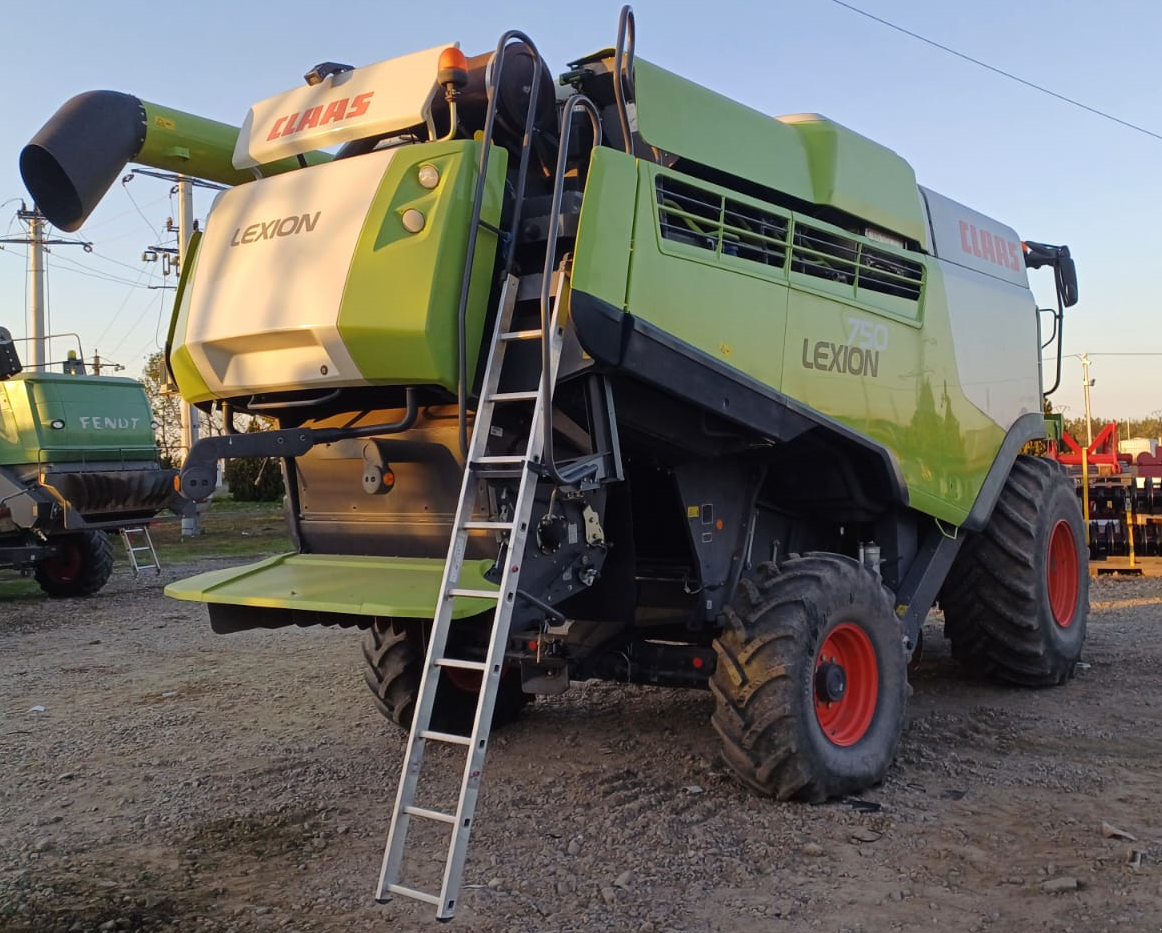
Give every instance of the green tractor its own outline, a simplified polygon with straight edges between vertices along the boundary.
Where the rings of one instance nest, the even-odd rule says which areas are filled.
[[[634,55],[633,16],[626,7],[615,47],[575,60],[556,82],[529,37],[511,30],[493,50],[467,57],[454,43],[360,68],[326,61],[307,72],[305,84],[252,106],[239,130],[117,93],[92,91],[63,105],[20,155],[24,180],[54,225],[75,231],[129,160],[229,184],[191,248],[170,326],[168,363],[185,399],[221,413],[263,415],[278,429],[200,440],[180,475],[184,493],[202,496],[221,457],[280,457],[287,482],[286,514],[296,551],[243,567],[214,571],[169,586],[174,598],[205,602],[218,633],[293,624],[363,628],[366,679],[383,714],[409,734],[378,894],[410,896],[434,904],[441,918],[453,914],[490,728],[516,718],[531,698],[589,679],[711,690],[724,757],[738,779],[765,796],[816,801],[868,788],[887,774],[905,723],[909,668],[928,612],[939,601],[954,654],[983,675],[1032,688],[1068,681],[1082,652],[1088,606],[1085,534],[1071,483],[1052,462],[1020,454],[1028,442],[1045,437],[1042,396],[1059,382],[1062,310],[1076,301],[1076,274],[1067,247],[1023,242],[1010,227],[917,184],[912,167],[892,151],[816,113],[770,118]],[[429,780],[425,747],[445,743],[464,752],[459,796],[444,808],[417,805]],[[412,822],[445,824],[444,874],[434,885],[412,879],[405,852]],[[1051,267],[1059,296],[1044,336],[1027,268]],[[1057,380],[1047,390],[1041,368],[1041,343],[1058,338]]]
[[[176,470],[163,469],[154,434],[152,412],[142,383],[126,378],[82,374],[79,362],[68,360],[62,372],[24,371],[9,331],[0,329],[0,566],[32,574],[43,591],[53,598],[93,595],[105,585],[113,570],[113,548],[110,533],[139,529],[165,508],[182,514],[194,504],[179,497],[175,488]],[[136,539],[128,545],[136,550],[146,548]]]

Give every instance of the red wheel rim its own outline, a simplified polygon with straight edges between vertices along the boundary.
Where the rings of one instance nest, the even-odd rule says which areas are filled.
[[[44,561],[42,565],[42,575],[52,583],[65,584],[73,582],[82,571],[84,562],[82,550],[75,542],[70,541],[62,544],[60,553]]]
[[[817,681],[821,670],[830,665],[836,665],[843,672],[845,684],[841,696],[834,699],[822,694],[819,688],[815,688],[815,713],[824,735],[836,746],[851,746],[861,740],[870,728],[877,706],[879,673],[875,650],[866,632],[858,625],[844,622],[829,632],[815,660],[815,671]]]
[[[461,692],[469,694],[479,694],[482,682],[482,675],[478,672],[453,668],[444,668],[444,673],[449,683]]]
[[[1066,628],[1073,623],[1076,612],[1079,590],[1079,573],[1080,565],[1073,531],[1067,520],[1058,520],[1050,534],[1048,557],[1047,584],[1050,607],[1055,621],[1059,627]]]

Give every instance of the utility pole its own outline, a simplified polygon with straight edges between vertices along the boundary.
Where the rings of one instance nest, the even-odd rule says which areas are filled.
[[[1089,448],[1092,444],[1092,432],[1090,398],[1090,389],[1093,383],[1089,375],[1089,362],[1087,353],[1083,353],[1081,357],[1083,372],[1084,405],[1087,434],[1086,446],[1082,450],[1081,458],[1082,462],[1082,496],[1083,516],[1086,532],[1086,544],[1090,545],[1090,496],[1088,466],[1088,454]]]
[[[1090,389],[1094,382],[1089,375],[1089,362],[1087,353],[1083,353],[1081,358],[1083,369],[1084,402],[1087,433],[1087,446],[1092,444],[1092,433],[1090,399]]]
[[[69,239],[47,238],[45,234],[45,217],[35,205],[30,211],[23,201],[16,217],[28,224],[28,235],[0,238],[0,244],[11,243],[29,245],[30,312],[29,338],[31,343],[28,368],[32,370],[43,370],[46,365],[46,341],[45,268],[44,258],[48,245],[81,245],[87,253],[92,251],[92,243]]]
[[[179,210],[178,223],[179,271],[184,271],[188,250],[188,246],[194,229],[193,206],[193,186],[191,180],[185,176],[179,176],[177,183]],[[187,458],[198,438],[198,412],[196,408],[183,400],[180,405],[182,438],[182,444]],[[190,515],[182,518],[182,528],[181,532],[183,537],[200,535],[202,531],[199,513],[195,511]]]
[[[180,174],[176,175],[150,171],[139,167],[134,169],[124,180],[128,180],[138,174],[157,178],[174,183],[171,194],[177,194],[179,203],[178,229],[177,270],[181,273],[188,257],[189,243],[198,226],[193,213],[193,190],[195,186],[221,190],[225,187]],[[182,400],[179,405],[179,412],[181,428],[181,445],[186,457],[198,439],[199,414],[196,408]],[[142,257],[144,261],[156,261],[163,258],[163,275],[168,275],[171,269],[170,262],[171,250],[156,246],[146,250]],[[182,536],[196,536],[202,533],[200,515],[195,513],[192,517],[182,519]],[[171,217],[168,229],[173,230]]]
[[[28,221],[29,238],[31,245],[29,256],[30,302],[30,368],[38,371],[44,368],[46,354],[45,349],[46,320],[44,295],[44,218],[35,206],[32,212],[27,212],[22,209],[20,216]]]

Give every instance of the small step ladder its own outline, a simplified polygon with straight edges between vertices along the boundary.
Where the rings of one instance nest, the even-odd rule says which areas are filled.
[[[160,575],[160,562],[147,525],[120,528],[120,533],[133,574],[136,578],[142,570],[153,570]],[[133,544],[135,536],[144,543]],[[148,554],[148,562],[139,555]]]
[[[548,335],[539,328],[512,329],[519,279],[510,275],[505,283],[475,419],[459,501],[387,842],[376,897],[381,902],[396,894],[436,905],[438,920],[449,920],[454,915],[514,606],[518,598],[517,588],[545,443],[543,409],[552,402],[545,394],[541,365],[531,366],[515,352],[511,366],[505,366],[507,351],[516,344],[548,341],[549,393],[555,383],[563,341],[563,328],[558,324],[557,299],[552,300]],[[440,889],[436,894],[402,882],[405,852],[410,855],[420,846],[407,846],[409,827],[413,818],[448,824],[451,828]],[[416,805],[426,746],[433,741],[465,749],[458,801],[453,813]],[[431,720],[441,682],[442,670],[479,672],[482,680],[470,736],[431,730]],[[449,656],[446,652],[454,601],[456,597],[497,599],[485,661],[467,660]],[[462,586],[460,578],[470,531],[489,530],[503,536],[499,589],[495,591]],[[497,407],[521,404],[531,415],[524,451],[498,454],[489,452]],[[506,480],[508,493],[515,481],[518,491],[508,510],[497,516],[493,507]],[[558,269],[554,295],[560,296],[564,272]],[[513,375],[524,369],[520,390],[512,388]],[[436,771],[454,766],[442,761],[433,763]],[[536,376],[536,388],[525,389]]]

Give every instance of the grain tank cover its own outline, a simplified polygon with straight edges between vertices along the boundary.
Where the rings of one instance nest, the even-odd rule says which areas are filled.
[[[813,190],[813,200],[867,221],[875,227],[897,234],[928,248],[927,226],[913,168],[902,157],[886,147],[818,114],[804,113],[779,117],[780,121],[796,130],[807,152]]]
[[[797,133],[770,116],[717,93],[638,57],[634,62],[634,115],[640,135],[651,146],[804,200],[812,200],[812,184],[805,149]]]
[[[254,104],[247,115],[234,150],[233,165],[240,170],[333,145],[430,124],[432,103],[440,92],[437,82],[439,56],[444,50],[459,43],[452,43],[363,67],[331,74],[314,86],[302,86]]]

